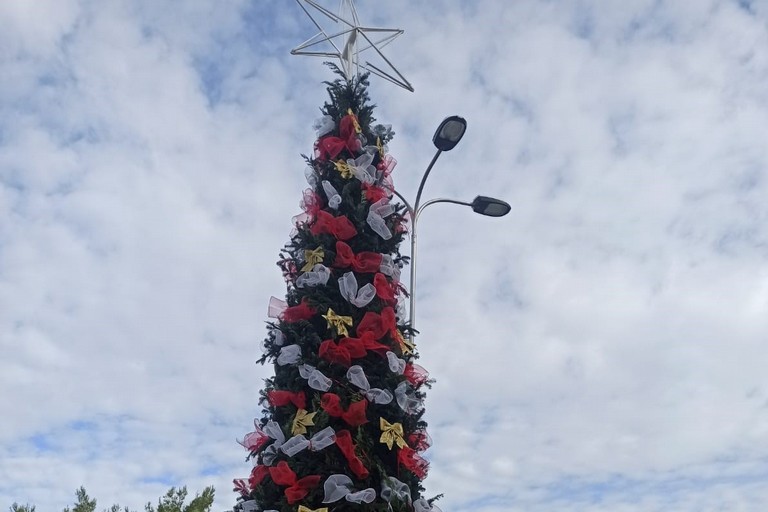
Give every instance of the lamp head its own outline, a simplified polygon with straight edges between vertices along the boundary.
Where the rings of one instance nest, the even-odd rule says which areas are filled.
[[[465,132],[467,123],[465,119],[459,116],[454,115],[444,119],[438,127],[433,137],[433,142],[437,149],[441,151],[448,151],[454,148],[462,138]]]
[[[510,212],[511,206],[504,201],[498,199],[485,196],[477,196],[471,204],[471,206],[474,212],[487,216],[496,217],[501,217]]]

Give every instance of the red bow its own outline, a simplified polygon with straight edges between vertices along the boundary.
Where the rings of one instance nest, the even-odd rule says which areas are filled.
[[[375,339],[379,341],[385,334],[390,333],[395,339],[397,336],[397,329],[395,312],[392,307],[388,307],[383,308],[381,314],[370,312],[366,312],[356,329],[358,335],[362,335],[367,332],[372,332]]]
[[[318,211],[315,223],[310,228],[311,233],[315,235],[324,234],[330,234],[339,240],[347,240],[353,237],[357,234],[357,230],[349,219],[343,215],[336,217],[326,211]]]
[[[387,280],[385,276],[381,273],[377,273],[374,278],[373,282],[376,292],[377,296],[383,300],[389,302],[395,302],[395,289],[394,285]]]
[[[290,402],[298,409],[306,409],[306,397],[304,391],[297,392],[293,392],[281,390],[272,390],[267,393],[267,397],[270,404],[275,407],[288,405]]]
[[[361,339],[351,338],[342,338],[337,345],[332,339],[323,341],[319,348],[319,356],[327,361],[349,367],[353,358],[361,358],[367,356],[367,351]]]
[[[248,483],[252,489],[256,487],[261,483],[268,473],[268,469],[267,466],[262,465],[258,465],[253,468],[249,477]]]
[[[281,314],[280,317],[284,322],[291,323],[312,318],[317,313],[313,308],[309,306],[304,298],[299,305],[286,308]]]
[[[363,182],[362,187],[367,201],[372,204],[386,197],[390,197],[386,190],[381,187]]]
[[[414,387],[418,387],[425,383],[429,376],[429,372],[418,364],[407,363],[404,370],[403,374],[406,378]]]
[[[432,442],[431,438],[428,433],[424,430],[418,430],[408,435],[408,444],[413,447],[415,451],[419,452],[423,452],[431,446]]]
[[[369,476],[369,472],[355,453],[355,446],[351,438],[351,433],[347,430],[341,430],[336,432],[336,443],[344,456],[346,458],[351,469],[360,480],[365,479]]]
[[[354,338],[346,337],[339,340],[338,345],[332,340],[326,340],[322,342],[319,348],[319,356],[327,361],[349,367],[352,359],[358,359],[366,356],[368,351],[373,351],[378,352],[382,355],[391,348],[378,342],[376,342],[372,332],[366,332],[359,338]]]
[[[428,469],[429,463],[411,448],[406,446],[399,450],[397,457],[399,463],[414,474],[420,479],[424,479]]]
[[[277,466],[269,468],[269,473],[273,481],[277,484],[283,486],[288,486],[284,492],[289,504],[293,504],[303,499],[313,487],[317,486],[321,478],[321,475],[312,475],[299,479],[285,461],[280,461]]]
[[[238,443],[251,452],[259,451],[260,448],[269,441],[270,437],[266,434],[256,425],[254,421],[255,426],[256,426],[256,430],[245,435],[242,441],[238,441]]]
[[[341,268],[346,268],[351,266],[356,272],[363,273],[368,273],[377,272],[380,268],[383,256],[379,253],[364,251],[355,255],[349,245],[343,242],[337,241],[336,246],[336,257],[333,266]]]
[[[365,399],[350,404],[349,408],[345,412],[341,405],[341,401],[339,396],[333,393],[325,393],[321,399],[321,407],[327,412],[329,416],[336,417],[341,417],[345,422],[351,426],[358,426],[367,423],[366,410],[367,400]]]
[[[244,479],[234,479],[233,482],[234,486],[233,491],[238,492],[244,497],[247,497],[250,493],[250,488],[247,481]]]
[[[352,113],[341,119],[339,126],[339,133],[340,137],[330,136],[324,137],[317,141],[316,146],[318,153],[318,158],[323,159],[335,159],[345,148],[353,157],[356,152],[360,151],[362,146],[360,141],[357,137],[354,126],[357,119]]]

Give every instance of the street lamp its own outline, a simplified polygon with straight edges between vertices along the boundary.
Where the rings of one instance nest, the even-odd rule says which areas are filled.
[[[413,206],[399,193],[392,190],[405,204],[411,218],[411,234],[410,289],[410,327],[415,329],[415,283],[416,261],[417,221],[422,211],[428,206],[438,203],[451,203],[471,207],[474,212],[483,215],[493,217],[500,217],[506,215],[512,209],[509,204],[499,199],[485,196],[477,196],[471,203],[452,199],[442,198],[430,199],[421,206],[420,202],[423,189],[430,172],[441,153],[453,149],[462,138],[466,130],[466,120],[459,116],[450,116],[442,121],[432,138],[437,151],[424,173],[418,189],[416,199]]]

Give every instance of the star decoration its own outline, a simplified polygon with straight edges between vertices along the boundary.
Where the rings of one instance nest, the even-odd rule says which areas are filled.
[[[292,55],[331,57],[339,59],[343,71],[348,80],[358,75],[360,68],[413,92],[413,87],[384,55],[381,49],[403,33],[403,29],[393,29],[364,27],[360,24],[354,4],[354,0],[342,0],[339,14],[335,14],[321,5],[315,0],[295,0],[320,32],[290,51]],[[383,62],[379,67],[367,60],[362,63],[359,59],[360,54],[372,48]],[[329,20],[337,25],[334,30],[325,30],[308,8],[309,6],[318,12],[314,14],[324,21]]]

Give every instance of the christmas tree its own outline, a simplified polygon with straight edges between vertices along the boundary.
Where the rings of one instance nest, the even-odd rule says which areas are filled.
[[[306,157],[308,188],[300,204],[305,212],[295,218],[295,229],[278,262],[288,286],[285,302],[272,298],[264,357],[259,361],[274,363],[274,377],[267,379],[261,394],[262,416],[254,421],[256,428],[241,441],[254,465],[249,478],[235,480],[235,490],[241,494],[235,509],[241,511],[307,512],[316,510],[349,511],[429,511],[433,506],[421,496],[428,465],[420,454],[430,445],[423,416],[424,385],[429,385],[427,372],[413,361],[417,358],[412,332],[404,318],[403,302],[407,292],[398,279],[407,260],[398,250],[406,232],[406,207],[393,201],[394,189],[391,174],[396,162],[387,152],[387,144],[394,134],[390,127],[375,123],[373,106],[369,103],[367,74],[349,79],[338,68],[331,66],[341,78],[326,83],[330,99],[322,106],[323,117],[316,123],[317,139],[312,157]]]

